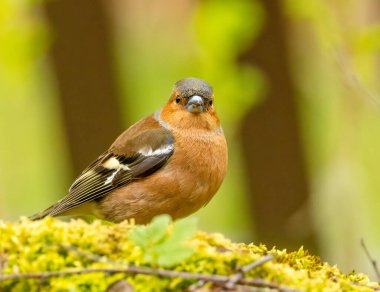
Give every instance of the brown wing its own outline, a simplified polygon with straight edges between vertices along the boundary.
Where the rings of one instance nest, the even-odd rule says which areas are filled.
[[[31,217],[31,219],[39,219],[48,216],[56,216],[87,202],[101,199],[108,193],[133,181],[148,176],[163,167],[174,152],[174,138],[168,130],[160,128],[151,130],[147,130],[129,140],[127,133],[122,134],[109,150],[103,154],[91,164],[85,170],[74,182],[70,188],[68,195],[46,210]],[[121,152],[128,153],[127,155],[120,154]],[[126,141],[117,141],[123,139]],[[119,149],[123,147],[126,149]]]

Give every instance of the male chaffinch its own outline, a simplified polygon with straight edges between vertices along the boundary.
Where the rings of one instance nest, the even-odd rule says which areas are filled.
[[[167,104],[155,113],[137,122],[120,135],[108,150],[91,163],[73,183],[65,197],[47,209],[32,216],[31,219],[35,220],[50,216],[83,215],[89,214],[114,222],[119,222],[125,219],[134,218],[136,223],[147,224],[155,215],[168,214],[174,219],[188,216],[209,202],[222,183],[227,167],[227,144],[216,112],[213,104],[214,100],[213,90],[209,84],[202,80],[194,78],[186,78],[177,82]]]

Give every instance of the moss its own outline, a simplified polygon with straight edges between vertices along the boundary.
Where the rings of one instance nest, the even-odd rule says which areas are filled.
[[[13,223],[0,222],[0,266],[3,274],[29,273],[72,270],[73,269],[124,267],[128,265],[145,266],[155,266],[145,258],[142,248],[129,239],[130,231],[137,228],[131,223],[109,224],[97,220],[89,224],[81,220],[63,222],[49,217],[41,221],[33,222],[26,219]],[[285,250],[269,249],[264,245],[233,243],[219,234],[209,234],[202,232],[197,232],[188,243],[195,252],[185,260],[175,264],[171,270],[208,274],[229,275],[235,274],[238,268],[253,262],[268,254],[273,254],[275,259],[246,273],[244,278],[251,279],[260,278],[290,288],[312,291],[370,291],[380,287],[377,283],[371,282],[366,275],[351,273],[347,275],[340,272],[336,266],[332,266],[309,254],[302,248],[294,252],[289,252]],[[111,284],[120,279],[125,279],[138,291],[173,291],[184,290],[197,281],[179,278],[169,278],[146,275],[136,275],[94,273],[39,279],[6,280],[0,283],[1,287],[6,291],[105,291]]]

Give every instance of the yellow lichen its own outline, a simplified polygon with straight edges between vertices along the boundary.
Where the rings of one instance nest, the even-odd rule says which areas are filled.
[[[156,267],[154,263],[148,261],[142,248],[134,243],[127,235],[137,227],[133,224],[126,222],[118,224],[111,224],[96,220],[90,224],[80,219],[64,222],[50,217],[40,221],[33,222],[25,219],[12,223],[0,222],[0,275],[35,273],[86,269],[93,268],[106,268],[135,266]],[[318,257],[310,255],[301,247],[298,251],[290,252],[283,250],[269,249],[264,245],[234,243],[219,234],[209,234],[202,232],[197,232],[188,243],[194,249],[194,253],[185,260],[175,264],[171,270],[205,274],[234,275],[240,268],[269,254],[273,255],[274,259],[246,273],[245,279],[260,279],[288,288],[304,291],[370,291],[380,287],[377,283],[371,282],[366,275],[352,273],[346,276],[335,267],[321,261]],[[185,290],[198,281],[186,279],[162,277],[151,275],[140,275],[91,273],[39,279],[17,279],[0,281],[0,287],[7,291],[105,291],[111,284],[120,279],[124,279],[133,286],[136,291],[178,291]]]

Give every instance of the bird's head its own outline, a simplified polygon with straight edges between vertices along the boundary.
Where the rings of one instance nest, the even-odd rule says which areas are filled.
[[[202,80],[195,78],[186,78],[176,82],[170,100],[170,101],[176,105],[177,109],[182,110],[186,110],[191,113],[195,114],[199,114],[207,111],[213,108],[213,91],[210,85],[206,82]]]
[[[210,130],[214,130],[221,127],[214,106],[214,96],[212,87],[206,82],[200,79],[194,78],[185,78],[175,83],[173,91],[167,104],[162,111],[163,117],[170,125],[176,128],[201,128]]]

